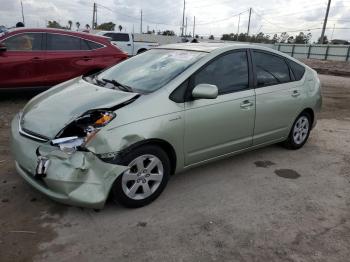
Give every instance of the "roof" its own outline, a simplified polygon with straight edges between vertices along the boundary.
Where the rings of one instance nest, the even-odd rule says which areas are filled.
[[[246,44],[228,43],[211,43],[202,42],[198,43],[179,43],[175,44],[163,45],[155,48],[160,49],[168,49],[185,50],[203,52],[207,52],[209,53],[215,50],[221,49],[225,49],[230,47],[235,48],[251,48],[253,47],[260,48],[259,46],[250,44]]]
[[[91,34],[83,32],[73,31],[67,29],[45,28],[31,28],[23,27],[19,27],[17,28],[13,28],[9,30],[8,29],[7,35],[10,34],[12,35],[13,34],[29,32],[37,32],[58,33],[71,35],[89,39],[94,39],[98,38],[109,39],[107,38],[99,35]]]

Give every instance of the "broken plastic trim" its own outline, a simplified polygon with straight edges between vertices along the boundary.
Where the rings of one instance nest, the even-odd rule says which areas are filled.
[[[75,120],[64,129],[63,130],[61,136],[64,136],[52,140],[51,144],[55,146],[59,146],[60,150],[70,155],[76,152],[79,148],[83,148],[85,144],[89,142],[96,134],[101,128],[109,124],[116,116],[114,112],[102,110],[93,110]]]
[[[84,138],[80,138],[76,136],[72,136],[74,137],[68,137],[56,139],[52,140],[51,143],[53,145],[58,145],[60,148],[60,150],[70,155],[77,151],[78,148],[84,144],[85,140]]]

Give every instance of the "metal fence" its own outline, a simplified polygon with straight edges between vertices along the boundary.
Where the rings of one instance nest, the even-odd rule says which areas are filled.
[[[257,43],[255,44],[271,48],[280,51],[298,59],[305,58],[325,60],[346,61],[350,61],[350,45],[323,45],[313,44],[309,45],[299,44],[288,44],[284,43],[268,44],[263,44]],[[162,45],[163,44],[177,43],[182,42],[182,38],[177,36],[147,35],[149,34],[135,34],[134,36],[136,41],[146,41],[157,42]],[[231,41],[219,41],[219,42],[234,43],[241,43],[243,42]],[[212,42],[218,42],[205,39],[199,39],[199,41]]]
[[[270,44],[266,44],[254,43],[254,44],[263,46],[271,48],[280,51],[298,59],[302,58],[306,59],[310,58],[311,59],[329,60],[340,61],[350,61],[350,45],[325,45],[313,44],[309,45],[299,44],[290,44],[282,43]],[[228,40],[224,42],[229,42]]]
[[[297,58],[302,58],[319,59],[326,60],[345,61],[349,61],[350,57],[350,45],[312,45],[290,44],[279,44],[281,43],[270,46],[274,49],[278,50],[291,56]]]

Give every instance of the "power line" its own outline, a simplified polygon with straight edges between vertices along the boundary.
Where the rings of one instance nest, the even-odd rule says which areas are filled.
[[[240,16],[240,15],[249,11],[249,9],[246,10],[241,12],[227,18],[222,19],[218,20],[211,21],[209,22],[199,23],[196,25],[203,25],[215,23],[229,20],[235,17]]]
[[[292,29],[290,27],[280,26],[278,24],[274,23],[267,19],[262,15],[255,11],[257,10],[253,9],[253,12],[257,15],[263,20],[270,24],[280,28]]]

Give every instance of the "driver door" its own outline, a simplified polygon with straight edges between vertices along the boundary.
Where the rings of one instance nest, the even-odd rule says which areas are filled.
[[[0,57],[0,85],[3,87],[24,87],[43,86],[45,83],[44,79],[45,77],[45,62],[46,54],[43,43],[43,34],[38,32],[30,32],[26,33],[20,33],[6,38],[2,43],[7,47],[7,51],[1,52]]]
[[[255,93],[253,88],[251,90],[252,82],[247,50],[237,50],[219,56],[201,69],[192,76],[190,82],[190,91],[198,84],[209,84],[217,86],[219,93],[217,99],[199,99],[195,100],[191,99],[185,103],[185,135],[184,139],[185,151],[185,163],[187,166],[247,148],[252,146],[255,116]]]

